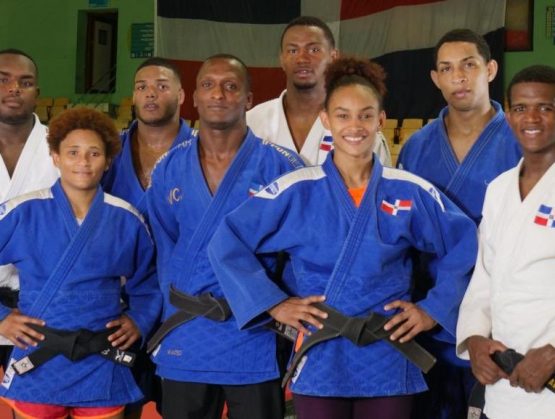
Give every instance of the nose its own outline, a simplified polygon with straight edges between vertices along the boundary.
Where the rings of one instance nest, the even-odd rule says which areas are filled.
[[[16,80],[11,81],[8,86],[8,91],[11,93],[20,93],[21,89],[21,87],[18,81]]]
[[[463,83],[468,81],[468,79],[466,73],[463,69],[459,67],[455,67],[453,71],[453,82],[457,84]]]
[[[211,90],[211,97],[214,99],[222,99],[224,96],[224,87],[221,85],[219,84],[217,82]]]
[[[149,98],[153,98],[157,97],[157,90],[155,86],[147,86],[146,91],[146,97]]]
[[[534,106],[527,107],[527,108],[524,116],[526,121],[538,121],[540,118],[540,112],[538,108]]]
[[[296,57],[296,61],[299,62],[308,62],[310,59],[308,51],[304,48],[300,48],[298,53]]]

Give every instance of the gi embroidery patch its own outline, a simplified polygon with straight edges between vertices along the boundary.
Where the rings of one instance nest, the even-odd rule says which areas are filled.
[[[387,202],[386,200],[382,200],[381,209],[385,212],[391,215],[396,216],[399,211],[410,211],[412,208],[412,200],[401,200],[397,199],[394,203]]]
[[[277,181],[272,183],[265,188],[265,191],[271,195],[277,195],[279,191],[279,186]]]
[[[3,386],[8,389],[10,388],[13,379],[15,375],[15,372],[13,368],[13,364],[17,361],[13,358],[10,359],[10,360],[7,368],[2,381],[2,386]]]
[[[250,198],[251,197],[255,195],[257,193],[263,189],[263,185],[261,185],[253,184],[249,189],[249,190],[248,194]]]
[[[534,223],[546,227],[555,228],[555,213],[554,208],[542,204],[539,208],[535,217]]]
[[[174,205],[173,204],[178,202],[181,201],[182,197],[182,194],[179,188],[175,188],[171,189],[168,195],[168,201],[170,205]]]
[[[333,143],[333,139],[332,136],[325,136],[322,140],[321,144],[320,145],[320,150],[326,151],[330,151],[332,148]]]

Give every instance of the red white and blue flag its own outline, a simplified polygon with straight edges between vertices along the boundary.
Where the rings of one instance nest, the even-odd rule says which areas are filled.
[[[382,199],[381,209],[385,212],[396,217],[400,210],[401,211],[410,211],[412,208],[412,200],[401,200],[397,199],[392,203]]]
[[[157,55],[174,60],[181,69],[186,98],[181,114],[187,119],[196,119],[197,115],[192,103],[192,94],[195,84],[195,77],[202,61],[212,54],[227,53],[236,55],[246,63],[251,72],[255,104],[278,96],[285,86],[285,77],[279,65],[280,36],[288,22],[301,15],[311,15],[319,17],[329,25],[336,39],[336,44],[342,53],[370,57],[384,66],[388,75],[385,108],[390,118],[423,118],[436,117],[444,102],[440,93],[431,81],[429,73],[432,66],[432,48],[444,33],[455,28],[470,28],[485,36],[492,48],[493,58],[503,61],[503,28],[505,20],[505,0],[262,0],[156,0],[155,45]],[[499,73],[492,85],[492,97],[500,102],[503,96],[503,75]]]
[[[321,142],[320,146],[320,150],[326,151],[330,151],[332,148],[333,144],[333,140],[332,136],[324,136]]]
[[[539,208],[535,217],[534,223],[546,227],[555,228],[555,211],[553,207],[547,206],[542,204]]]

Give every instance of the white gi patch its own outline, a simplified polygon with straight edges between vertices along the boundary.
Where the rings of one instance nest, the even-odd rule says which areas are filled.
[[[300,375],[301,372],[308,358],[307,359],[307,355],[306,355],[302,357],[302,358],[299,362],[299,363],[291,380],[292,383],[295,383]]]
[[[17,361],[13,358],[10,359],[10,360],[7,368],[2,381],[2,386],[3,386],[8,389],[10,388],[13,379],[15,374],[15,372],[12,365]]]

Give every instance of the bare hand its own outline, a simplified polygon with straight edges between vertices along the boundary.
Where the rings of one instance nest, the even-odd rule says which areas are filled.
[[[551,377],[555,371],[555,348],[548,344],[540,348],[530,349],[522,360],[516,366],[509,378],[512,387],[522,387],[526,392],[533,392],[537,393],[543,390],[545,384]]]
[[[325,296],[321,295],[319,296],[310,296],[305,298],[291,297],[271,308],[268,312],[274,319],[284,324],[289,325],[295,328],[300,332],[306,335],[310,335],[310,331],[304,326],[303,322],[311,325],[321,330],[323,326],[317,318],[326,319],[328,314],[311,305],[314,303],[325,301]]]
[[[385,310],[401,309],[402,311],[394,316],[385,324],[384,329],[387,331],[400,324],[400,326],[394,331],[390,337],[391,340],[395,340],[399,339],[399,343],[404,343],[412,339],[421,332],[432,329],[437,323],[434,319],[429,316],[424,310],[414,303],[401,300],[397,300],[384,306]]]
[[[506,346],[501,343],[501,342],[480,336],[474,335],[467,339],[466,344],[469,352],[472,371],[477,380],[484,385],[493,384],[502,378],[508,378],[507,374],[492,360],[491,355],[498,351],[503,351],[507,350]]]
[[[141,334],[138,328],[130,317],[124,314],[118,319],[109,322],[106,326],[107,328],[118,327],[120,328],[117,330],[108,337],[108,341],[111,342],[112,346],[122,350],[126,350],[135,342],[140,338]]]
[[[0,323],[0,334],[9,339],[17,348],[26,349],[30,346],[37,346],[38,342],[44,340],[44,335],[29,327],[29,324],[44,326],[46,324],[43,320],[21,314],[18,309],[13,309],[11,313],[6,316]]]

